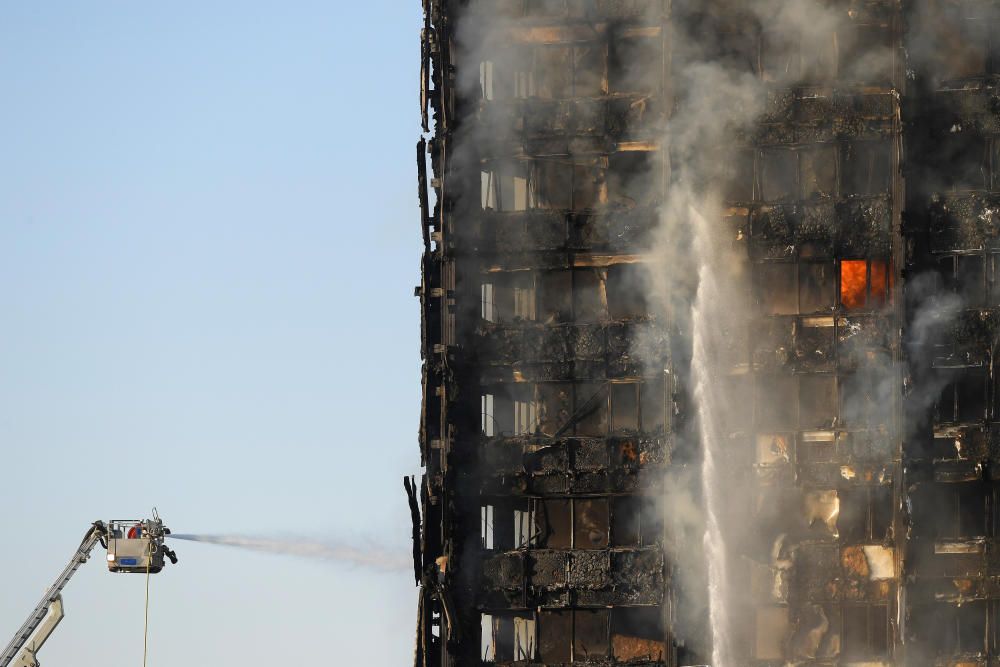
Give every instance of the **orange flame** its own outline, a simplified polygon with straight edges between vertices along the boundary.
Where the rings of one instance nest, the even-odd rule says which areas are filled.
[[[887,284],[889,279],[886,261],[871,260],[870,283],[870,290],[872,305],[879,307],[885,304],[887,291]]]
[[[867,306],[874,307],[879,307],[885,304],[887,299],[887,289],[892,287],[892,278],[886,261],[880,260],[870,260],[870,277],[867,269],[869,264],[868,260],[841,260],[841,303],[844,308],[850,310],[862,309]]]
[[[840,291],[841,303],[845,309],[853,310],[865,307],[866,303],[867,271],[867,260],[841,260],[841,286]]]

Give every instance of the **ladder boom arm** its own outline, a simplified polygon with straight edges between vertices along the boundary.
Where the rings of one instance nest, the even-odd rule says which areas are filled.
[[[31,639],[18,653],[11,667],[39,667],[37,654],[64,616],[61,595],[57,597],[49,607],[45,619],[34,633]]]
[[[0,657],[0,667],[9,667],[12,662],[45,619],[49,611],[50,606],[60,601],[60,595],[63,589],[82,564],[88,560],[93,549],[99,543],[106,544],[107,528],[103,522],[98,521],[93,524],[70,561],[55,581],[49,588],[41,600],[4,650]]]

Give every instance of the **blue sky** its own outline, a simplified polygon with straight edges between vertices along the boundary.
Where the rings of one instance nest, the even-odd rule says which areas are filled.
[[[419,312],[415,298],[420,244],[413,155],[418,127],[419,1],[143,3],[103,2],[0,3],[0,451],[0,591],[0,643],[6,643],[94,520],[147,515],[154,504],[175,532],[288,533],[363,543],[373,539],[406,552],[409,528],[401,476],[418,472]],[[181,563],[152,580],[149,665],[406,664],[412,659],[416,597],[411,573],[391,574],[176,541]],[[98,553],[65,591],[66,618],[42,653],[42,663],[135,667],[142,655],[143,578],[108,574]]]

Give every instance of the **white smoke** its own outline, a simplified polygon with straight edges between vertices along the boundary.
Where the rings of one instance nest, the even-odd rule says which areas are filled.
[[[821,45],[831,43],[831,35],[843,33],[849,22],[848,13],[814,0],[751,0],[745,4],[721,0],[709,3],[718,16],[736,16],[735,25],[758,23],[766,30],[771,55],[790,66],[783,71],[749,72],[744,63],[719,57],[719,47],[733,36],[719,33],[701,18],[713,13],[696,2],[687,8],[691,19],[675,19],[672,74],[677,100],[663,137],[669,156],[671,179],[652,253],[657,270],[649,298],[667,308],[691,338],[692,354],[688,384],[698,425],[690,432],[678,435],[696,442],[702,456],[699,485],[688,490],[700,505],[703,536],[702,551],[693,544],[676,554],[680,576],[702,566],[708,590],[708,614],[712,664],[716,667],[732,667],[741,662],[739,646],[751,626],[743,620],[747,601],[744,585],[735,581],[731,562],[747,557],[753,531],[746,526],[753,498],[748,488],[738,482],[729,465],[737,445],[728,438],[729,412],[747,397],[736,394],[727,380],[738,356],[744,356],[752,312],[747,301],[749,278],[745,245],[736,243],[740,233],[724,222],[722,189],[727,180],[728,159],[764,117],[769,92],[795,84],[806,73],[793,66],[801,43],[803,54],[822,61]],[[885,60],[886,53],[868,48],[866,62]],[[683,489],[672,489],[673,498],[684,496]],[[672,502],[666,499],[669,516]]]
[[[337,563],[382,572],[404,572],[412,569],[412,560],[405,550],[396,551],[373,543],[349,544],[334,540],[321,540],[292,536],[263,537],[239,535],[205,534],[171,534],[169,538],[221,545],[261,552]]]

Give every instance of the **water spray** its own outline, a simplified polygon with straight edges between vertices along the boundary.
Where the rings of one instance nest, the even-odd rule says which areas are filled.
[[[334,540],[322,540],[292,536],[282,536],[266,537],[231,534],[170,534],[170,538],[239,548],[261,552],[344,564],[381,572],[400,572],[412,569],[412,563],[406,550],[396,551],[374,543],[347,544]]]

